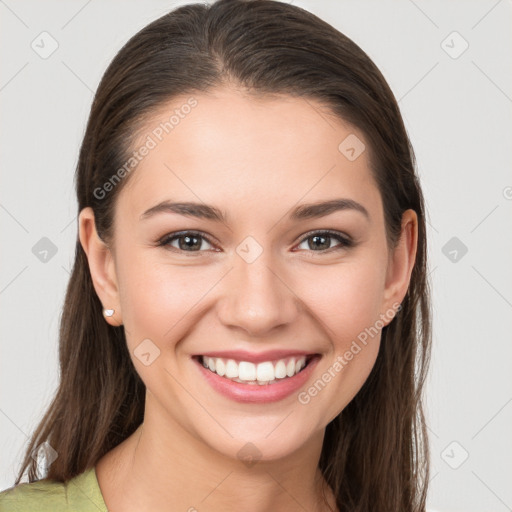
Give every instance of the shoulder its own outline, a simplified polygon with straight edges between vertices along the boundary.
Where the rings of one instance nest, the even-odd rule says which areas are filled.
[[[0,492],[0,512],[73,512],[77,511],[84,512],[107,512],[97,482],[94,468],[91,468],[68,481],[63,483],[45,479],[28,483],[23,483]]]
[[[0,512],[34,511],[38,510],[42,512],[53,510],[57,511],[66,510],[66,500],[65,483],[54,482],[45,479],[29,483],[23,483],[0,492]]]

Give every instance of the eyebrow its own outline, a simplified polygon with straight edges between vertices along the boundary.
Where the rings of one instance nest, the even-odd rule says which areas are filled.
[[[140,216],[140,220],[145,220],[158,214],[163,213],[173,213],[185,216],[211,220],[224,223],[227,223],[227,217],[226,213],[213,206],[202,203],[190,202],[180,202],[162,201],[162,202],[148,209]],[[371,217],[365,207],[352,199],[342,198],[327,201],[301,205],[292,210],[290,214],[290,218],[295,221],[322,217],[338,211],[349,210],[360,212],[368,219]]]

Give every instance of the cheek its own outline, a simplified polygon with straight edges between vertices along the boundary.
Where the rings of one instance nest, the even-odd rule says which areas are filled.
[[[379,317],[383,297],[385,278],[385,269],[382,263],[375,259],[369,261],[361,260],[329,266],[304,268],[296,285],[299,290],[297,294],[302,297],[312,313],[327,327],[326,334],[335,343],[341,342],[345,343],[347,339],[357,335],[360,331],[374,324]]]
[[[202,325],[201,320],[211,307],[215,292],[215,286],[227,269],[212,265],[180,265],[166,262],[165,255],[156,250],[152,254],[146,250],[137,255],[132,251],[130,258],[120,263],[118,272],[123,322],[129,350],[135,366],[144,381],[153,378],[155,368],[166,369],[174,373],[182,371],[178,362],[182,341],[190,338],[192,330]],[[137,353],[142,351],[142,341],[150,339],[156,346],[155,351],[159,356],[151,366],[146,367],[137,360]],[[186,342],[187,351],[191,346]]]
[[[361,261],[330,268],[325,267],[321,273],[318,269],[312,269],[303,276],[302,296],[308,298],[307,305],[317,321],[323,328],[325,339],[329,340],[330,350],[317,370],[317,378],[310,387],[303,390],[298,399],[314,417],[313,410],[319,413],[318,424],[325,425],[336,417],[356,395],[367,379],[375,363],[379,351],[381,330],[377,328],[381,308],[385,277],[385,268],[375,260],[371,263]]]
[[[198,279],[198,267],[178,267],[164,263],[161,258],[156,259],[157,254],[148,255],[146,251],[141,251],[141,257],[134,255],[119,264],[119,274],[121,305],[124,326],[132,344],[139,339],[147,338],[162,339],[169,336],[179,326],[180,322],[194,306],[205,291],[205,279]]]
[[[137,372],[149,390],[157,397],[165,396],[171,403],[180,403],[183,398],[182,387],[176,386],[173,376],[177,377],[182,369],[176,360],[179,342],[189,334],[201,307],[201,299],[219,278],[213,270],[205,271],[193,266],[188,267],[166,264],[161,257],[149,257],[146,250],[144,255],[136,256],[132,253],[130,260],[121,263],[118,276],[121,286],[120,291],[123,322],[130,356]],[[145,361],[143,355],[148,354]]]

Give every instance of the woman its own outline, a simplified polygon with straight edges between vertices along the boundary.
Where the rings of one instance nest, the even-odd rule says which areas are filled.
[[[61,381],[55,397],[30,442],[14,487],[0,494],[0,510],[192,510],[425,511],[428,476],[428,446],[421,398],[430,352],[430,304],[427,274],[424,200],[415,170],[414,155],[394,96],[376,66],[356,44],[319,18],[293,5],[266,0],[220,0],[210,5],[197,4],[180,7],[145,27],[122,48],[105,73],[96,93],[79,157],[76,179],[79,213],[76,257],[66,296],[60,332]],[[38,481],[36,452],[46,452],[46,477]],[[19,484],[27,468],[30,483]]]

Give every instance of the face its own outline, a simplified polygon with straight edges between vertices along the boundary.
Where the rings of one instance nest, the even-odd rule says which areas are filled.
[[[208,95],[194,95],[193,107],[183,109],[191,95],[176,98],[147,122],[135,150],[146,144],[138,163],[118,197],[115,210],[114,241],[104,280],[98,279],[102,272],[91,267],[96,289],[104,306],[116,308],[114,320],[124,325],[130,356],[148,391],[145,418],[168,430],[185,429],[194,439],[230,457],[240,457],[239,449],[250,441],[262,459],[271,460],[295,452],[321,433],[361,389],[377,358],[381,328],[390,322],[405,292],[410,271],[406,246],[395,259],[387,246],[382,201],[370,171],[364,135],[335,117],[314,101],[282,96],[259,100],[232,89],[218,89]],[[176,108],[179,112],[171,128],[165,123]],[[171,203],[195,203],[184,208]]]

